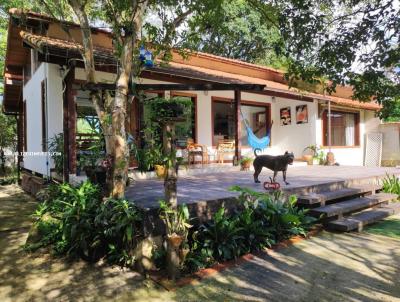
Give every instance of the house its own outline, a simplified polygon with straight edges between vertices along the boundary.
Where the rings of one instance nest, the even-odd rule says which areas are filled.
[[[301,158],[305,147],[314,144],[333,151],[337,162],[341,165],[364,165],[365,134],[376,131],[380,121],[374,116],[380,108],[376,103],[363,103],[351,100],[351,87],[341,87],[331,96],[290,88],[279,70],[204,53],[194,53],[185,59],[175,51],[169,66],[157,66],[146,68],[135,82],[143,84],[166,84],[170,83],[193,84],[249,84],[264,85],[262,91],[224,91],[217,90],[181,91],[146,91],[144,97],[149,98],[161,95],[186,97],[193,102],[192,113],[187,123],[181,127],[178,139],[193,138],[197,143],[207,146],[211,161],[215,161],[215,149],[221,139],[234,139],[241,154],[253,153],[247,142],[246,133],[240,111],[258,137],[264,137],[272,120],[270,147],[263,151],[272,154],[280,154],[287,150],[294,152],[296,158]],[[81,35],[79,27],[72,23],[65,23],[70,29],[70,36],[65,33],[57,20],[44,15],[12,9],[10,15],[5,66],[4,109],[6,113],[18,116],[18,150],[26,152],[19,159],[22,169],[41,175],[48,176],[53,164],[47,152],[47,140],[63,132],[66,177],[77,173],[77,143],[80,134],[77,128],[81,114],[89,114],[94,111],[88,97],[88,91],[82,88],[85,78],[82,60],[78,51]],[[112,52],[112,38],[109,32],[93,28],[93,38],[98,82],[113,83],[117,67]],[[137,99],[133,98],[128,110],[128,133],[139,138],[144,126],[145,114]],[[230,154],[226,160],[233,160]],[[327,110],[331,110],[330,119]]]

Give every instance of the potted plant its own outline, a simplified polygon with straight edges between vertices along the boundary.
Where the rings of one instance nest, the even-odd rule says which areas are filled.
[[[304,160],[307,161],[308,165],[319,164],[319,160],[317,157],[319,149],[317,145],[310,145],[305,148],[304,148],[303,152],[307,151],[311,151],[311,154],[304,154],[303,157]]]
[[[248,157],[242,157],[241,161],[240,159],[241,170],[246,171],[248,171],[250,168],[251,164],[253,160],[252,158]]]
[[[174,279],[179,275],[179,269],[189,251],[186,247],[187,238],[189,229],[193,226],[189,224],[189,212],[186,205],[181,205],[176,208],[173,207],[165,201],[160,201],[160,218],[164,221],[166,228],[167,254],[167,261],[168,273],[171,278]]]
[[[165,119],[175,118],[183,116],[185,112],[191,108],[192,102],[186,98],[178,97],[173,97],[169,99],[161,98],[155,98],[149,103],[151,112],[155,113],[157,121]]]

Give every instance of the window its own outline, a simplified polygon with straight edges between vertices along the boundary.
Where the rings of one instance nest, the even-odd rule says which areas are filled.
[[[214,100],[212,104],[213,132],[213,145],[218,145],[218,142],[223,139],[235,139],[236,132],[235,123],[235,113],[233,101],[226,101]],[[244,118],[252,129],[255,135],[260,138],[267,136],[267,129],[270,123],[269,108],[267,104],[266,105],[250,104],[243,102],[241,105],[241,110]],[[247,146],[248,144],[246,126],[242,117],[240,117],[241,123],[241,137],[239,138],[242,146]]]
[[[346,112],[338,111],[331,111],[330,119],[331,121],[331,146],[344,146],[348,147],[355,146],[359,146],[359,113]],[[324,146],[328,146],[329,142],[328,129],[328,122],[329,116],[326,110],[323,115],[323,142]]]
[[[212,102],[213,134],[213,145],[218,145],[218,142],[223,139],[235,139],[235,135],[236,131],[235,127],[234,108],[233,102],[215,101]]]
[[[244,118],[247,122],[251,128],[254,134],[259,138],[265,137],[267,134],[267,127],[269,127],[269,118],[268,107],[261,106],[257,105],[245,105],[241,104],[241,110]],[[241,135],[240,140],[242,146],[247,146],[248,144],[246,128],[246,125],[242,117],[241,122]]]
[[[185,147],[187,143],[188,139],[192,139],[195,143],[197,139],[196,134],[196,100],[197,100],[196,96],[190,96],[182,94],[176,93],[171,93],[171,97],[175,97],[184,98],[192,102],[192,106],[188,110],[188,111],[184,113],[183,117],[185,118],[185,121],[176,123],[175,129],[175,133],[178,146]]]

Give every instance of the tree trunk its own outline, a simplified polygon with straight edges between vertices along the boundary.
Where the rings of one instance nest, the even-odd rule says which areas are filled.
[[[6,160],[5,153],[3,149],[1,149],[0,152],[1,169],[1,170],[5,175],[5,164]]]
[[[99,118],[104,135],[106,146],[106,153],[112,157],[112,171],[111,176],[108,182],[112,184],[111,196],[115,198],[123,198],[125,194],[125,190],[128,173],[129,157],[129,152],[127,144],[125,127],[127,98],[130,78],[132,73],[133,50],[136,44],[142,25],[142,19],[148,4],[147,0],[137,2],[132,2],[132,7],[131,16],[129,16],[132,28],[122,25],[119,14],[114,15],[113,25],[116,27],[114,32],[116,53],[119,53],[119,66],[117,78],[117,85],[114,100],[109,95],[99,91],[92,92],[91,98],[97,114]],[[69,3],[79,20],[82,34],[83,47],[82,56],[84,61],[87,83],[96,83],[93,44],[90,26],[85,8],[87,1],[73,0],[68,0]],[[107,4],[109,9],[113,10],[113,2]],[[140,68],[136,68],[134,76],[138,75]],[[124,34],[119,30],[124,29]],[[122,13],[117,10],[116,13]]]
[[[114,105],[112,112],[112,131],[114,144],[113,145],[113,169],[112,173],[113,177],[113,185],[112,196],[115,198],[124,198],[125,190],[128,175],[129,157],[129,152],[127,144],[125,124],[126,118],[127,98],[129,87],[130,77],[132,69],[133,49],[135,42],[132,34],[124,39],[124,43],[120,60],[121,65],[117,79],[117,85],[115,93]]]
[[[177,208],[177,182],[176,159],[175,132],[175,126],[173,122],[165,122],[163,125],[163,143],[164,155],[169,158],[167,164],[167,169],[164,181],[164,189],[166,202],[168,202],[173,208]]]

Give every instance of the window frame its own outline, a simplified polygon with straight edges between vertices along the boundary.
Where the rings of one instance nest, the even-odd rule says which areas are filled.
[[[331,109],[331,113],[347,114],[352,114],[354,115],[355,125],[355,134],[354,140],[355,144],[353,145],[348,146],[344,145],[336,145],[328,146],[328,111],[326,108],[322,114],[322,147],[325,148],[358,148],[361,146],[360,141],[360,112],[358,111],[351,111],[340,109],[336,109],[336,108],[332,110]]]
[[[272,114],[271,109],[271,103],[255,101],[243,100],[241,100],[240,104],[246,106],[264,107],[265,108],[266,120],[266,127],[271,124],[272,117],[271,114]],[[211,133],[212,147],[217,147],[214,143],[214,111],[213,106],[214,102],[225,103],[229,103],[234,101],[234,99],[233,98],[229,98],[216,96],[212,96],[211,99]],[[272,146],[272,131],[270,131],[270,142],[269,146]],[[250,148],[250,146],[248,145],[241,144],[242,149],[243,148]],[[246,129],[242,129],[242,133],[247,130]]]
[[[191,98],[191,100],[193,105],[194,115],[194,129],[192,129],[194,138],[192,138],[195,143],[198,143],[198,126],[197,115],[198,117],[197,110],[197,94],[191,93],[182,92],[176,91],[170,91],[170,98],[175,97],[186,97]]]

